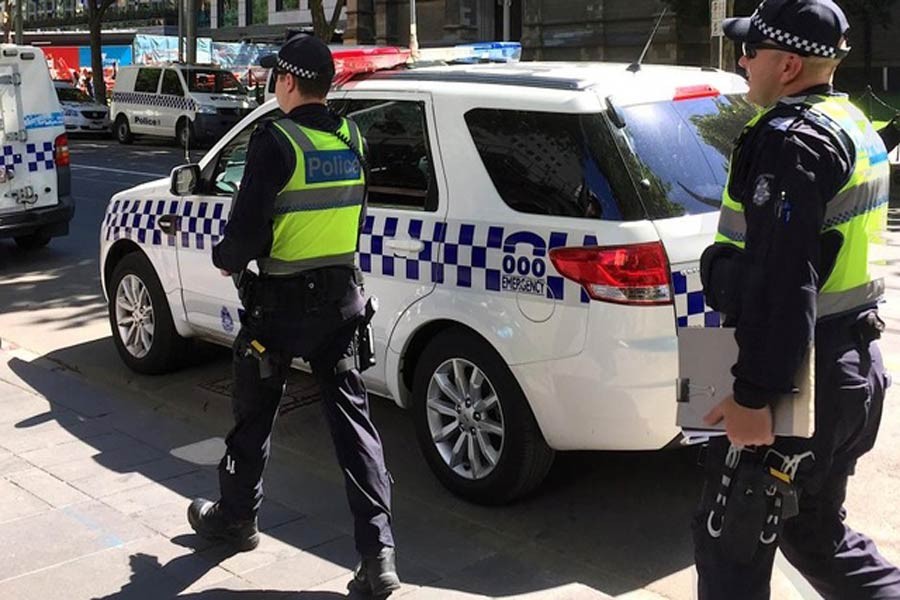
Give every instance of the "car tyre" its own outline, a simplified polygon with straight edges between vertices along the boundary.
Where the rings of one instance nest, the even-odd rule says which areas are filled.
[[[115,125],[115,136],[120,144],[131,144],[135,138],[132,133],[126,115],[119,115],[116,120]]]
[[[45,233],[39,231],[34,233],[21,236],[16,236],[14,240],[18,247],[23,250],[30,251],[36,250],[45,247],[50,242],[51,236]]]
[[[158,278],[148,258],[139,251],[128,254],[116,265],[110,281],[108,309],[112,334],[118,353],[127,366],[134,371],[145,374],[160,374],[174,371],[183,364],[188,353],[190,341],[180,336],[175,328],[169,305]]]
[[[475,503],[489,505],[505,504],[528,494],[542,482],[552,465],[555,453],[546,443],[520,386],[500,355],[483,339],[462,329],[451,329],[439,334],[423,350],[415,370],[413,384],[413,410],[417,436],[422,453],[437,478],[453,493]]]

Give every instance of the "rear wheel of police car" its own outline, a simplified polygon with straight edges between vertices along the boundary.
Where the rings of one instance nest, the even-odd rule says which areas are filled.
[[[505,362],[487,342],[464,330],[448,330],[436,336],[423,351],[416,367],[413,384],[414,416],[419,444],[429,465],[440,481],[455,494],[480,504],[504,504],[527,494],[542,482],[553,463],[554,453],[543,438],[523,392]]]
[[[131,144],[133,141],[133,135],[130,129],[127,117],[123,114],[120,114],[116,119],[114,127],[115,136],[120,144]]]
[[[140,251],[125,255],[115,268],[109,284],[109,316],[114,342],[122,360],[134,371],[146,374],[158,374],[171,371],[178,367],[186,353],[189,341],[178,334],[175,328],[168,303],[160,283],[149,260]]]

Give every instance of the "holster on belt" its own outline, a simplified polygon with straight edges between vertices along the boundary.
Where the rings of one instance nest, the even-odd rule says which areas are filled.
[[[854,335],[861,344],[866,345],[880,338],[885,329],[885,323],[878,315],[877,310],[873,309],[859,314],[856,321],[852,327]]]
[[[357,328],[356,339],[356,349],[357,369],[361,372],[376,365],[376,362],[371,321],[378,309],[378,301],[376,297],[370,296],[367,300],[365,307],[364,315]]]

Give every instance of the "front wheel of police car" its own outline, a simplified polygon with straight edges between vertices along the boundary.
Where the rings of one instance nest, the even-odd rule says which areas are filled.
[[[418,440],[423,453],[433,472],[450,491],[468,500],[482,504],[504,504],[525,495],[540,485],[552,465],[554,453],[545,441],[521,389],[503,360],[489,344],[473,334],[459,330],[449,330],[435,337],[424,350],[416,367],[413,385],[413,408]]]
[[[123,361],[134,371],[146,374],[158,374],[171,371],[183,359],[189,341],[177,334],[164,292],[149,260],[142,253],[136,252],[125,256],[114,269],[109,288],[109,317],[115,345]]]

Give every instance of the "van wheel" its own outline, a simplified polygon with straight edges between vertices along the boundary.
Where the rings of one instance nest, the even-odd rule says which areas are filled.
[[[178,124],[176,134],[179,145],[183,148],[189,148],[194,146],[195,142],[195,136],[192,122],[186,118],[183,118]]]
[[[485,341],[463,330],[453,329],[439,334],[424,349],[416,368],[413,385],[414,419],[420,447],[430,467],[442,484],[455,494],[478,504],[504,504],[526,495],[542,482],[553,463],[554,453],[543,438],[526,399],[514,376],[496,351]]]
[[[30,251],[39,249],[44,247],[49,243],[51,236],[42,232],[36,232],[28,235],[14,237],[14,239],[18,247],[24,250]]]
[[[116,120],[115,125],[115,135],[120,144],[131,144],[133,141],[133,136],[127,118],[123,115],[119,115]]]
[[[147,374],[160,374],[175,370],[183,363],[190,342],[178,334],[175,328],[168,303],[159,281],[149,260],[140,251],[125,255],[115,268],[111,279],[108,309],[113,338],[119,355],[128,367],[137,372]]]

